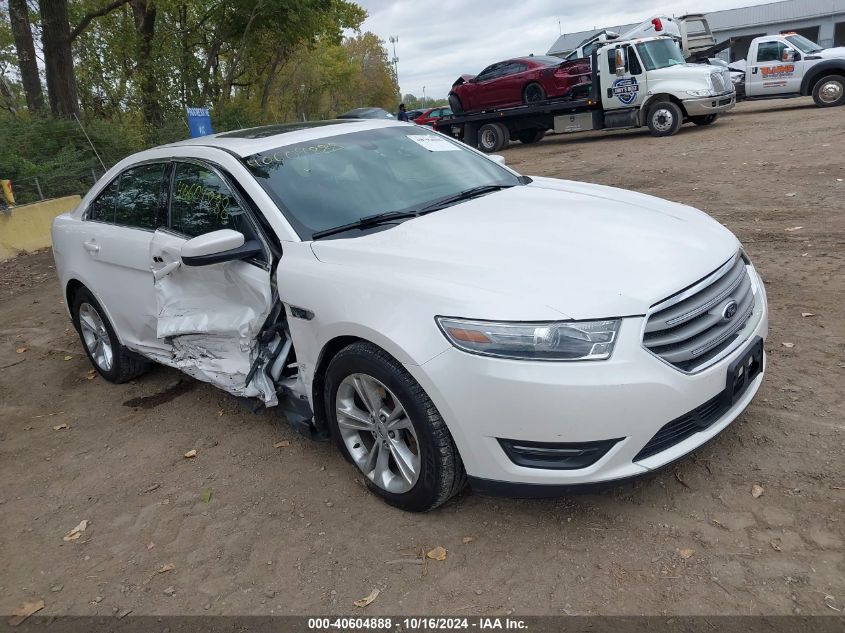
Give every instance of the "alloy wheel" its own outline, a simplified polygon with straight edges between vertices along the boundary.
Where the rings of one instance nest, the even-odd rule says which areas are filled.
[[[400,495],[411,490],[418,480],[421,468],[421,457],[416,432],[412,423],[400,401],[382,382],[367,374],[355,373],[346,377],[338,387],[336,401],[336,418],[341,437],[351,458],[365,476],[381,489]]]
[[[110,338],[103,320],[96,309],[90,303],[81,303],[79,310],[79,323],[82,333],[83,340],[91,357],[102,372],[109,372],[113,364],[113,350]]]

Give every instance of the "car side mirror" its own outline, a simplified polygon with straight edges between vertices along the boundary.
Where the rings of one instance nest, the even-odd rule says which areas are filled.
[[[506,164],[506,159],[504,156],[497,154],[490,154],[489,153],[488,158],[500,165],[505,166]]]
[[[626,56],[625,49],[620,47],[616,49],[616,60],[615,69],[616,75],[620,77],[624,76],[627,72],[627,60]]]
[[[262,252],[261,244],[256,240],[245,241],[244,234],[230,229],[221,229],[191,239],[183,244],[180,253],[183,264],[190,266],[201,266],[246,259]]]

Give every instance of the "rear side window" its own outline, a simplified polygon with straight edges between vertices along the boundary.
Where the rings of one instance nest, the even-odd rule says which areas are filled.
[[[88,219],[94,221],[110,223],[114,223],[115,208],[118,192],[118,179],[116,179],[107,186],[91,204],[88,213]]]
[[[158,211],[160,206],[165,165],[164,163],[137,166],[122,173],[119,179],[117,198],[115,207],[114,224],[130,227],[153,230],[156,228]]]
[[[221,229],[232,229],[243,233],[246,241],[257,238],[255,230],[248,219],[245,211],[227,185],[211,168],[191,163],[176,163],[173,179],[170,207],[170,229],[190,237],[195,237]]]

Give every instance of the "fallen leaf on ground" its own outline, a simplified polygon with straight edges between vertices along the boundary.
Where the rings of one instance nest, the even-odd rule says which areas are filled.
[[[69,361],[73,359],[73,356],[69,355],[65,355],[63,359],[65,361]]]
[[[681,558],[685,560],[691,558],[694,554],[695,553],[693,549],[685,548],[679,550],[679,554]]]
[[[795,192],[791,192],[786,194],[785,193],[786,197],[794,197],[798,194]]]
[[[193,458],[197,456],[197,451],[196,449],[192,449],[185,453],[184,456],[186,458]]]
[[[426,556],[430,559],[441,561],[446,560],[447,556],[447,550],[441,546],[439,546],[427,552]]]
[[[155,545],[155,543],[153,542],[149,542],[146,547],[148,551],[154,549]]]
[[[160,574],[165,573],[171,571],[175,569],[175,565],[172,563],[168,563],[163,565],[158,569],[157,568],[156,573]]]
[[[803,226],[798,226],[794,227],[786,228],[785,231],[790,232],[794,232],[800,230],[804,228]]]
[[[87,520],[82,520],[79,524],[66,534],[63,538],[64,541],[70,541],[78,539],[82,535],[80,534],[86,530],[89,521]]]
[[[201,498],[203,502],[207,504],[211,501],[213,493],[212,489],[210,488],[206,488],[203,492]]]
[[[20,347],[22,348],[17,348],[16,351],[17,354],[22,354],[26,352],[28,348],[24,347]]]
[[[39,600],[34,602],[26,602],[20,607],[14,611],[12,616],[8,620],[8,624],[11,626],[17,626],[23,622],[32,615],[44,608],[45,604],[43,600]]]
[[[144,493],[149,493],[156,490],[156,489],[160,488],[160,484],[158,483],[154,483],[142,491]]]
[[[773,550],[780,552],[782,549],[779,544],[774,541],[771,541],[770,544]]]
[[[804,319],[805,318],[816,316],[814,313],[806,312],[802,312],[801,315]]]
[[[379,589],[375,588],[369,595],[364,598],[354,601],[353,604],[359,608],[363,608],[374,602],[380,593]]]
[[[96,370],[92,369],[87,372],[87,373],[86,377],[89,381],[94,379],[96,375]]]
[[[761,497],[764,493],[764,488],[758,484],[753,484],[751,490],[752,497],[757,498]]]
[[[58,431],[60,430],[67,429],[68,425],[65,423],[61,423],[63,424],[56,425],[52,427],[54,431]]]
[[[783,342],[782,345],[783,347],[788,348],[794,348],[794,343],[788,342]]]
[[[463,537],[462,541],[464,545],[465,544],[468,544],[474,541],[474,537]]]
[[[273,447],[276,448],[288,447],[290,444],[290,442],[286,440],[282,440],[275,443],[274,443]]]

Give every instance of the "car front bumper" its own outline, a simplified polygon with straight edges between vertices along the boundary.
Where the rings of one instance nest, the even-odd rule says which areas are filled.
[[[732,91],[717,96],[684,100],[683,104],[688,116],[703,116],[722,113],[732,109],[736,104],[736,93]]]
[[[515,496],[542,496],[570,486],[607,482],[639,476],[677,460],[719,434],[748,406],[762,383],[765,367],[727,407],[707,427],[642,459],[638,455],[663,427],[700,407],[725,391],[729,367],[747,354],[755,339],[766,339],[768,324],[765,291],[761,284],[752,316],[739,334],[745,342],[717,363],[695,374],[686,374],[648,352],[641,344],[644,317],[624,318],[611,360],[589,362],[535,362],[482,357],[451,348],[423,365],[407,367],[430,396],[449,427],[470,478],[483,491],[498,491]],[[600,458],[585,467],[562,469],[519,465],[506,451],[501,439],[532,444],[579,444],[617,440]]]

